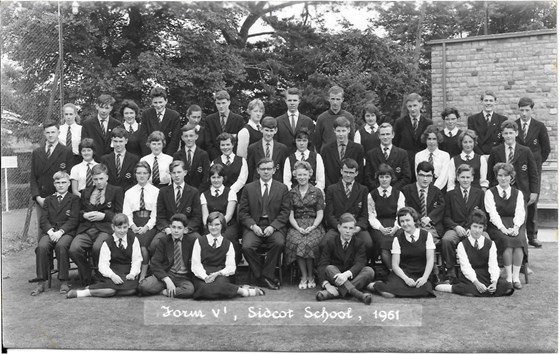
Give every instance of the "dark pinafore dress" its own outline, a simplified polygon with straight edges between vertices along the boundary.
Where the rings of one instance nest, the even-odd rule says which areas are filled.
[[[489,221],[487,231],[490,237],[496,244],[499,255],[503,254],[506,248],[523,248],[523,251],[526,257],[528,248],[525,223],[519,228],[519,234],[515,237],[508,236],[504,234],[493,224]],[[502,222],[506,228],[513,227],[514,223],[513,222],[519,190],[512,187],[509,199],[505,199],[500,196],[497,187],[494,187],[489,190],[492,192],[497,212],[501,217]]]
[[[370,194],[374,202],[377,215],[377,218],[384,227],[393,227],[395,223],[400,192],[399,190],[393,187],[390,195],[386,198],[379,194],[378,188],[373,189]],[[385,236],[378,230],[373,230],[375,240],[380,249],[390,250],[392,247],[393,240],[395,236]]]
[[[111,270],[123,280],[123,284],[115,284],[109,277],[103,277],[96,283],[88,287],[91,289],[105,289],[109,288],[117,290],[125,290],[136,289],[138,285],[138,279],[130,280],[126,280],[126,275],[130,273],[131,267],[134,237],[131,235],[127,235],[127,247],[123,250],[120,249],[115,242],[112,236],[108,239],[105,242],[109,248],[111,254],[110,265]]]

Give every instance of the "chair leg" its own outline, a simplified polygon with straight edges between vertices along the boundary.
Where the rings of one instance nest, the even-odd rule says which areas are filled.
[[[529,282],[528,266],[528,262],[524,261],[522,265],[523,272],[525,276],[525,283],[528,284]]]

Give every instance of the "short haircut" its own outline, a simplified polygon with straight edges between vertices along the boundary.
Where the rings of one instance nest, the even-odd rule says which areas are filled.
[[[379,177],[380,176],[387,175],[391,176],[392,181],[393,180],[397,179],[396,178],[393,168],[389,165],[385,163],[381,163],[383,164],[380,164],[376,172],[375,173],[375,177],[376,181]]]
[[[197,135],[196,129],[197,125],[193,123],[189,122],[181,127],[181,135],[184,132],[191,131],[191,130],[195,132]]]
[[[336,95],[341,94],[344,96],[344,91],[342,87],[335,85],[336,86],[332,86],[328,91],[329,97],[332,94]]]
[[[226,218],[225,217],[221,212],[217,211],[214,211],[210,213],[207,218],[206,225],[208,225],[216,219],[220,221],[221,225],[221,231],[223,232],[226,230],[227,226]]]
[[[509,119],[503,122],[502,123],[500,127],[502,132],[506,128],[512,129],[517,132],[518,131],[518,127],[515,121]]]
[[[512,181],[515,178],[516,174],[516,172],[513,165],[509,163],[507,163],[501,162],[494,165],[493,168],[494,175],[497,177],[499,171],[502,170],[508,175],[512,177]]]
[[[399,219],[403,216],[410,215],[413,219],[414,223],[417,224],[419,220],[419,214],[414,208],[406,206],[398,210],[397,215],[397,221],[400,227],[401,224]]]
[[[175,160],[171,162],[169,166],[169,171],[172,172],[175,168],[179,166],[185,171],[186,171],[186,167],[184,162],[181,160]]]
[[[485,99],[483,98],[486,96],[491,96],[496,100],[497,100],[497,96],[496,95],[493,91],[489,90],[485,90],[480,96],[480,99],[481,101]]]
[[[70,175],[65,171],[57,171],[53,176],[53,180],[56,181],[61,179],[65,179],[69,181],[70,179]]]
[[[271,163],[273,164],[273,167],[276,167],[274,166],[274,162],[271,158],[265,157],[264,157],[260,159],[257,164],[257,168],[261,168],[259,167],[264,164]]]
[[[178,213],[173,215],[172,215],[170,219],[170,224],[171,224],[176,221],[182,223],[183,226],[186,227],[188,223],[188,219],[187,219],[186,215]]]
[[[309,129],[306,127],[301,127],[296,131],[294,139],[302,139],[304,138],[309,140],[310,134]]]
[[[310,175],[310,177],[313,173],[313,169],[310,163],[306,161],[297,161],[294,163],[293,170],[293,174],[295,177],[295,171],[298,169],[304,169],[308,171]]]
[[[363,111],[362,116],[365,117],[365,114],[368,113],[373,114],[379,119],[381,114],[378,108],[372,103],[369,103],[365,105]]]
[[[164,147],[165,147],[166,143],[165,135],[160,131],[153,131],[148,137],[146,144],[149,148],[151,142],[156,141],[160,141],[162,142]]]
[[[264,130],[264,128],[275,129],[277,128],[277,123],[276,119],[270,116],[266,116],[268,117],[264,117],[261,122],[261,126]]]
[[[140,112],[139,106],[132,100],[127,99],[122,102],[120,107],[119,110],[120,115],[124,117],[124,111],[127,107],[135,112],[135,120],[138,121]]]
[[[380,125],[378,130],[379,132],[379,129],[386,128],[391,128],[392,132],[394,132],[393,126],[390,123],[386,122],[385,122]]]
[[[118,126],[113,129],[111,133],[111,138],[124,138],[128,139],[129,135],[129,134],[123,126]]]
[[[212,165],[209,170],[209,180],[215,174],[224,178],[224,182],[225,184],[226,176],[226,171],[224,165],[220,164],[222,163],[217,163],[213,165]]]
[[[227,91],[223,90],[220,90],[214,94],[214,99],[217,100],[224,100],[224,99],[229,101],[230,100],[230,96]]]
[[[116,213],[118,214],[115,214],[112,220],[112,224],[115,226],[129,225],[129,220],[127,216],[125,214],[121,213]]]
[[[487,217],[486,213],[480,209],[476,208],[471,212],[471,213],[469,217],[468,225],[476,224],[483,225],[485,229],[486,227],[488,218]]]
[[[116,101],[115,100],[111,95],[106,94],[102,94],[97,98],[96,103],[97,105],[101,107],[108,106],[113,106]]]
[[[193,112],[202,112],[201,106],[194,104],[188,107],[186,115],[187,115],[188,118]]]
[[[137,170],[140,168],[145,168],[148,172],[150,176],[151,174],[151,168],[149,164],[145,161],[144,160],[140,160],[136,165],[134,169],[134,173],[137,173]]]
[[[93,151],[95,155],[95,144],[93,139],[91,138],[83,138],[79,144],[80,145],[78,147],[81,154],[82,149],[86,149],[85,148],[93,150]]]
[[[432,172],[433,175],[434,173],[434,166],[430,163],[427,161],[421,161],[416,168],[416,172],[419,173],[420,171],[427,172]]]
[[[235,138],[232,134],[225,132],[221,133],[215,138],[219,146],[220,144],[220,142],[223,141],[230,140],[231,144],[235,144]]]
[[[100,174],[104,174],[108,175],[108,170],[107,166],[102,163],[99,163],[92,168],[92,176]]]
[[[355,218],[352,214],[348,213],[344,213],[339,217],[338,221],[338,225],[341,225],[348,222],[353,222],[355,225],[357,222]]]
[[[474,177],[474,169],[471,165],[467,164],[462,164],[458,166],[456,170],[456,178],[458,178],[461,173],[466,172],[470,172],[473,177]]]
[[[333,129],[335,129],[338,127],[342,127],[350,129],[351,123],[350,125],[350,121],[347,118],[343,116],[340,116],[336,118],[333,124]]]
[[[301,96],[300,90],[297,88],[292,87],[287,89],[284,92],[284,96],[286,99],[288,95],[294,95]]]
[[[445,108],[441,113],[441,117],[444,121],[446,117],[452,114],[454,114],[457,118],[458,119],[460,118],[459,111],[454,107],[447,107],[449,108]]]
[[[423,98],[417,93],[411,93],[406,96],[405,103],[408,102],[414,101],[418,101],[418,102],[422,103]]]
[[[462,149],[462,144],[465,137],[469,137],[472,139],[473,139],[475,147],[477,145],[477,141],[478,139],[477,134],[474,130],[468,129],[460,132],[458,139],[458,144],[461,149]]]
[[[531,98],[527,97],[523,97],[519,100],[518,105],[519,109],[521,107],[530,106],[531,110],[534,106],[534,102]]]
[[[52,127],[57,127],[55,128],[59,129],[59,122],[54,120],[48,120],[43,126],[43,130],[47,130],[45,129]]]
[[[438,144],[441,144],[443,141],[443,136],[439,130],[434,124],[427,126],[421,136],[421,142],[425,144],[426,144],[428,138],[431,133],[435,134]]]
[[[256,98],[258,99],[253,99],[253,100],[249,102],[247,109],[248,112],[251,111],[256,108],[260,108],[264,113],[265,109],[264,104],[261,99]]]
[[[359,166],[357,162],[354,159],[350,158],[344,158],[341,162],[341,169],[345,166],[350,169],[354,169],[358,170]]]
[[[152,88],[149,95],[151,99],[158,97],[163,97],[161,98],[167,99],[167,93],[165,88],[161,86],[157,85]]]

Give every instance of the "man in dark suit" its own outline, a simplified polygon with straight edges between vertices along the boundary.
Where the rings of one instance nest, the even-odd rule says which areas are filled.
[[[182,214],[175,214],[170,219],[170,224],[171,234],[167,235],[158,243],[155,253],[151,259],[151,264],[152,276],[146,278],[139,283],[139,292],[143,295],[150,295],[161,294],[168,297],[189,298],[194,294],[194,289],[190,267],[190,254],[193,245],[184,234],[188,223],[186,216]]]
[[[458,243],[468,236],[467,231],[469,228],[469,217],[474,209],[479,209],[484,211],[484,192],[478,188],[472,187],[472,183],[474,178],[474,170],[469,164],[460,164],[456,170],[457,182],[454,189],[447,192],[445,196],[445,209],[443,219],[443,224],[445,232],[441,241],[441,247],[443,262],[446,269],[446,273],[449,281],[453,283],[457,276],[455,269],[456,261],[457,257],[456,250]],[[485,237],[489,237],[487,233],[483,232]]]
[[[111,133],[112,138],[111,138],[114,151],[106,155],[101,158],[101,163],[108,167],[108,183],[112,185],[121,187],[124,192],[136,184],[136,180],[134,172],[135,167],[139,160],[139,157],[127,151],[126,147],[128,140],[128,132],[122,127],[116,127]]]
[[[305,127],[309,132],[310,136],[314,136],[314,130],[315,126],[313,120],[307,116],[299,113],[298,108],[300,101],[300,91],[296,88],[289,88],[284,92],[285,100],[288,110],[286,113],[276,118],[277,122],[278,130],[275,137],[275,140],[287,146],[288,150],[288,155],[296,151],[295,138],[295,133],[301,128]],[[312,151],[314,150],[312,146],[307,147]]]
[[[257,167],[260,160],[264,158],[270,158],[274,162],[275,170],[273,177],[275,181],[283,182],[283,172],[285,160],[288,156],[287,152],[288,148],[283,144],[276,141],[273,138],[277,131],[277,121],[272,117],[264,117],[261,122],[261,130],[263,138],[249,146],[247,154],[247,160],[249,175],[247,181],[253,181],[259,178]]]
[[[202,215],[199,192],[194,188],[185,183],[186,168],[184,162],[177,160],[171,163],[170,168],[172,184],[161,188],[158,195],[157,206],[156,228],[158,232],[153,239],[148,248],[149,254],[153,255],[160,240],[172,233],[170,220],[172,216],[176,214],[182,214],[186,216],[188,221],[186,226],[185,233],[189,247],[188,253],[189,261],[192,252],[192,248],[201,228]]]
[[[519,100],[518,106],[520,118],[516,120],[519,133],[517,137],[517,143],[526,146],[530,148],[536,163],[538,173],[539,193],[540,195],[540,189],[542,170],[542,165],[547,159],[551,150],[549,137],[546,126],[541,122],[533,118],[533,111],[534,103],[532,98],[524,97]],[[543,246],[537,238],[538,234],[538,216],[537,212],[538,196],[536,201],[527,207],[527,225],[526,225],[528,241],[530,245],[539,248]]]
[[[173,155],[173,159],[183,161],[187,169],[187,173],[185,178],[185,182],[192,187],[197,188],[199,192],[202,192],[209,188],[209,175],[210,163],[207,152],[198,147],[196,143],[198,136],[196,129],[196,124],[188,123],[181,128],[181,138],[185,145],[185,146]]]
[[[180,117],[179,113],[171,109],[166,108],[167,102],[167,94],[165,88],[158,86],[154,86],[150,92],[152,108],[143,111],[141,120],[140,133],[140,145],[144,156],[152,153],[146,143],[150,134],[155,131],[161,131],[165,137],[165,141],[163,153],[172,156],[178,150],[180,139]]]
[[[262,158],[257,165],[257,171],[260,177],[258,180],[245,185],[241,197],[239,209],[239,220],[243,227],[242,251],[253,273],[258,280],[259,285],[274,290],[279,289],[280,283],[275,274],[275,267],[284,248],[285,238],[289,216],[291,209],[291,201],[287,187],[282,183],[272,179],[275,168],[274,162],[269,158]],[[260,256],[257,252],[261,247],[268,251],[263,265]]]
[[[344,117],[337,117],[333,124],[336,141],[324,145],[321,152],[325,169],[325,188],[340,181],[341,176],[339,172],[342,167],[342,160],[347,159],[352,159],[358,163],[356,180],[360,183],[362,182],[364,156],[364,152],[361,145],[349,140],[350,126],[350,121]]]
[[[216,139],[218,135],[224,132],[231,133],[236,139],[238,133],[243,127],[245,123],[241,116],[230,111],[229,108],[231,102],[229,94],[224,90],[216,92],[215,97],[215,102],[218,112],[212,113],[206,117],[206,127],[205,131],[206,135],[205,141],[210,160],[213,160],[221,155],[220,149]]]
[[[58,123],[54,121],[49,121],[43,127],[43,134],[47,141],[31,153],[31,161],[30,186],[31,197],[36,203],[37,224],[40,225],[40,222],[45,198],[55,193],[55,188],[53,184],[53,175],[58,171],[63,170],[69,173],[73,165],[74,160],[72,150],[63,145],[58,143],[59,129]],[[38,229],[37,241],[43,236],[39,227]]]
[[[77,266],[83,284],[88,286],[91,282],[91,267],[86,255],[87,251],[91,250],[93,260],[93,264],[98,264],[99,254],[103,242],[108,239],[113,232],[112,227],[112,220],[115,214],[122,213],[124,194],[122,188],[108,184],[108,171],[106,166],[102,164],[98,164],[92,168],[92,172],[93,186],[87,188],[82,191],[80,203],[81,207],[80,214],[80,224],[77,231],[77,234],[70,247],[70,256]]]
[[[368,232],[368,217],[367,202],[368,192],[367,188],[356,181],[356,177],[358,174],[358,164],[354,159],[347,158],[342,161],[342,166],[339,173],[342,175],[342,180],[326,188],[326,201],[325,218],[328,230],[319,246],[320,254],[328,239],[336,236],[339,220],[342,214],[349,213],[357,220],[355,230],[356,236],[364,246],[366,251],[366,258],[371,258],[373,254],[373,243],[372,238]]]
[[[59,171],[54,174],[53,179],[56,192],[50,196],[46,197],[43,206],[43,212],[40,224],[40,229],[43,235],[40,240],[36,252],[36,266],[38,286],[32,291],[31,295],[35,296],[45,291],[45,284],[50,270],[50,262],[54,248],[58,264],[58,278],[61,284],[59,293],[64,294],[69,291],[68,281],[69,277],[69,249],[77,228],[79,220],[80,202],[80,197],[67,192],[70,186],[70,177],[65,171]]]
[[[421,116],[421,110],[423,106],[422,101],[422,97],[416,93],[411,93],[406,98],[406,108],[409,114],[396,120],[394,127],[395,137],[394,135],[393,144],[407,151],[409,161],[410,171],[414,171],[414,160],[416,153],[426,148],[426,144],[421,142],[421,137],[427,126],[432,125],[433,124],[432,120]],[[411,175],[412,181],[416,180],[414,174]]]
[[[366,154],[365,177],[364,176],[365,185],[371,190],[379,186],[379,182],[375,177],[375,173],[382,163],[388,164],[394,171],[396,178],[391,181],[392,186],[400,190],[411,181],[411,173],[408,155],[406,151],[393,145],[392,142],[394,135],[393,127],[388,123],[383,123],[379,128],[378,132],[380,140],[380,146],[369,151]]]
[[[113,97],[107,94],[101,94],[98,98],[95,105],[97,112],[97,117],[91,117],[83,121],[82,126],[82,139],[86,138],[90,138],[94,140],[96,161],[100,163],[100,157],[109,153],[112,151],[111,144],[111,133],[113,129],[119,126],[122,126],[121,122],[111,117],[110,116],[115,101]]]
[[[508,118],[494,112],[497,99],[496,95],[491,91],[485,91],[480,98],[482,103],[483,109],[482,111],[474,115],[468,117],[467,125],[468,129],[475,131],[478,137],[478,143],[475,152],[482,155],[490,155],[492,148],[500,144],[502,140],[501,135],[501,124]]]
[[[433,165],[426,161],[422,161],[418,165],[416,170],[418,178],[417,182],[409,184],[402,188],[402,192],[405,198],[405,205],[413,208],[420,214],[420,227],[430,232],[434,239],[436,246],[444,233],[444,230],[442,222],[445,209],[445,201],[441,190],[434,186],[432,183],[434,176],[434,169]]]
[[[316,294],[316,300],[321,301],[338,297],[344,298],[348,293],[367,305],[371,304],[372,298],[371,294],[362,292],[361,289],[365,288],[374,278],[374,272],[372,268],[366,266],[367,262],[364,244],[354,236],[355,232],[356,219],[350,213],[345,213],[341,215],[337,228],[338,230],[338,235],[329,239],[323,248],[318,265],[318,271],[319,281],[324,290],[320,291]]]

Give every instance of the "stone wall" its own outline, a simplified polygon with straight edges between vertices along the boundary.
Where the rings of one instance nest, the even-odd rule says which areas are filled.
[[[520,97],[526,96],[532,98],[535,102],[534,110],[536,119],[544,122],[547,127],[551,142],[552,152],[543,167],[542,185],[539,206],[547,208],[557,208],[558,188],[557,184],[558,166],[558,113],[557,68],[557,35],[556,30],[533,31],[481,36],[458,39],[431,41],[432,49],[432,109],[434,122],[443,127],[440,113],[446,107],[456,107],[460,113],[459,125],[465,128],[468,116],[482,110],[480,95],[484,90],[492,90],[497,96],[496,111],[513,119],[518,119],[517,104]]]

